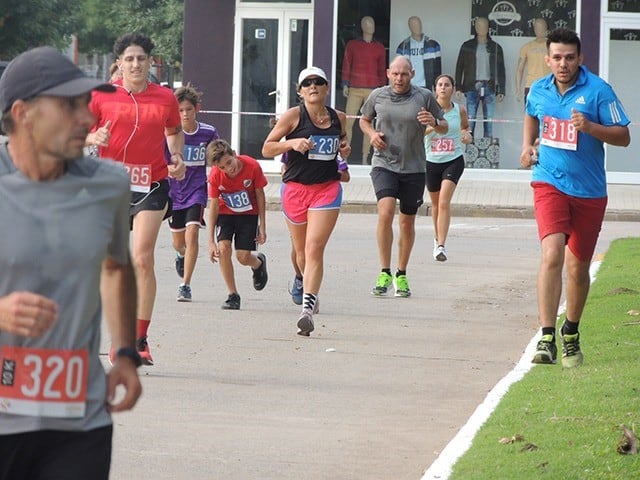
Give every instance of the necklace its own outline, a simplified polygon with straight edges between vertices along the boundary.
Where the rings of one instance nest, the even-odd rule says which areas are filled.
[[[321,115],[315,115],[314,118],[314,123],[316,123],[322,125],[329,119],[329,113],[325,106]]]

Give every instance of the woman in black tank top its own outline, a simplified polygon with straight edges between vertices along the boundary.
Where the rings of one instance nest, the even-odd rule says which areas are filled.
[[[283,176],[282,205],[296,255],[296,263],[303,275],[303,291],[302,312],[298,320],[298,334],[308,336],[314,329],[312,316],[318,309],[318,295],[322,280],[324,250],[337,221],[342,193],[340,182],[341,177],[336,160],[338,153],[346,161],[351,149],[346,139],[346,115],[325,105],[329,89],[328,79],[324,71],[316,67],[308,67],[301,72],[298,79],[298,93],[303,101],[301,105],[288,109],[278,120],[264,142],[262,153],[265,157],[273,157],[286,153],[287,161]],[[306,250],[307,245],[315,246]]]

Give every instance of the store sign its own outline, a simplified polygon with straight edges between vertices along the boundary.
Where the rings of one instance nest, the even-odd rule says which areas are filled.
[[[535,37],[533,23],[536,18],[543,18],[546,22],[549,29],[562,28],[576,29],[576,0],[472,0],[472,23],[470,31],[471,35],[475,35],[474,20],[481,17],[489,19],[490,35],[495,36],[512,36]]]

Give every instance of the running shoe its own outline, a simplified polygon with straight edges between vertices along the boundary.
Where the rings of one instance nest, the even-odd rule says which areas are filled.
[[[433,254],[434,260],[442,262],[445,262],[447,259],[446,251],[444,245],[438,245],[434,250]]]
[[[176,253],[175,262],[175,268],[177,273],[180,278],[184,278],[184,263],[185,257],[180,255]]]
[[[152,366],[154,363],[150,353],[150,351],[148,343],[147,336],[144,336],[137,339],[136,343],[138,352],[139,352],[142,361],[142,365]]]
[[[298,330],[297,334],[303,336],[310,336],[310,334],[314,329],[314,325],[311,311],[307,309],[303,309],[300,317],[297,323]]]
[[[258,253],[257,256],[261,261],[261,265],[255,270],[253,270],[253,283],[255,290],[259,291],[265,288],[268,280],[268,277],[266,261],[266,256],[262,253]]]
[[[557,361],[557,348],[554,337],[553,335],[547,334],[548,335],[543,335],[537,344],[536,351],[532,360],[532,363],[539,364],[555,364]]]
[[[377,278],[376,284],[371,293],[375,296],[379,296],[386,295],[391,284],[392,286],[393,280],[392,276],[388,273],[384,272],[380,272]]]
[[[227,300],[222,304],[221,308],[225,310],[238,310],[240,309],[241,301],[239,294],[235,293],[231,293],[230,295],[229,293]]]
[[[410,296],[411,294],[408,283],[407,276],[405,275],[401,275],[393,277],[393,281],[395,290],[395,297],[403,297],[405,298]]]
[[[583,364],[583,355],[580,348],[579,333],[571,335],[561,334],[562,346],[562,366],[565,368],[571,368],[579,366]]]
[[[177,301],[180,302],[191,302],[192,300],[192,295],[190,286],[185,284],[183,284],[179,286],[178,291]]]
[[[292,298],[293,303],[297,305],[301,305],[303,300],[303,280],[296,276],[293,281],[293,285],[289,291]]]

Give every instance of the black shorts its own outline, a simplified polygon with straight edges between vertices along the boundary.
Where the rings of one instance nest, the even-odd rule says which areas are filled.
[[[168,180],[165,179],[158,182],[152,182],[151,190],[148,192],[131,192],[130,208],[129,212],[130,218],[130,228],[132,228],[133,222],[133,218],[138,212],[147,210],[150,211],[158,211],[163,209],[169,205],[163,219],[169,218],[172,213],[172,204],[169,195],[170,186]]]
[[[85,479],[108,480],[110,468],[112,448],[112,425],[88,431],[69,431],[47,430],[5,435],[0,435],[0,480],[29,479],[46,479],[69,480]]]
[[[425,186],[425,173],[410,173],[406,174],[393,172],[389,170],[379,167],[374,167],[370,174],[377,200],[387,197],[393,197],[399,199],[400,203],[400,212],[406,215],[415,215],[422,204]]]
[[[427,190],[430,192],[439,192],[441,188],[441,184],[443,180],[449,180],[457,185],[457,184],[463,173],[465,165],[464,157],[462,155],[448,162],[441,163],[427,162],[426,181]]]
[[[234,246],[236,250],[241,250],[254,251],[257,249],[256,238],[258,230],[258,215],[219,215],[216,227],[216,238],[218,242],[225,240],[234,240]]]
[[[205,228],[206,224],[204,218],[204,206],[199,204],[195,204],[185,209],[173,210],[171,216],[168,221],[171,232],[181,232],[185,231],[187,226],[192,225],[199,225],[200,228]]]

